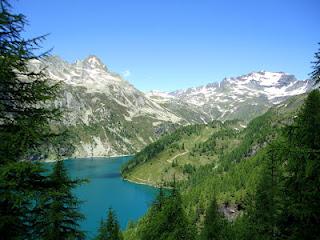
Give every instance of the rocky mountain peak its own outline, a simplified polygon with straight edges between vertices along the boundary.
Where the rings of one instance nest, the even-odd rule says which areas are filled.
[[[252,72],[246,75],[241,76],[237,78],[234,79],[238,80],[242,80],[241,81],[246,83],[251,82],[255,82],[262,86],[268,87],[269,86],[274,86],[278,84],[279,80],[288,75],[289,74],[287,74],[283,72],[273,72],[263,71],[260,71],[256,72]]]
[[[85,67],[92,69],[99,69],[103,70],[108,71],[107,67],[106,66],[102,61],[102,60],[97,57],[98,56],[93,55],[89,55],[89,56],[85,58],[82,62]]]
[[[118,75],[108,71],[103,62],[97,56],[91,55],[72,64],[56,56],[49,57],[43,61],[31,61],[29,65],[35,69],[45,68],[48,77],[53,80],[63,81],[63,96],[58,104],[68,109],[63,122],[66,126],[73,126],[74,132],[80,141],[77,145],[77,156],[128,154],[139,150],[147,144],[152,142],[164,132],[179,125],[198,123],[205,123],[215,120],[239,119],[247,121],[266,111],[269,107],[286,99],[291,96],[306,92],[314,85],[308,81],[298,81],[294,76],[279,72],[274,73],[265,71],[253,72],[242,76],[227,78],[219,82],[210,83],[206,85],[170,92],[152,91],[146,94],[141,92]]]

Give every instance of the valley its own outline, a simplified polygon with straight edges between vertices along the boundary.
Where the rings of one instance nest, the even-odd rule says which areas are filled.
[[[214,121],[208,124],[193,125],[180,128],[175,132],[162,137],[157,141],[145,148],[140,152],[122,168],[122,173],[124,178],[139,182],[147,182],[152,185],[162,186],[170,186],[174,178],[177,180],[187,180],[195,171],[203,166],[206,168],[209,164],[213,169],[217,169],[226,164],[223,159],[233,159],[235,162],[248,157],[253,156],[262,148],[275,138],[280,128],[290,123],[292,119],[302,105],[305,95],[299,95],[291,98],[272,108],[265,114],[252,120],[247,127],[242,121],[236,120],[228,120],[224,122]],[[260,127],[256,122],[261,123]],[[263,119],[262,123],[260,119]]]
[[[147,181],[149,185],[155,185],[163,187],[172,187],[177,184],[182,197],[182,204],[189,219],[200,227],[204,224],[204,216],[213,198],[217,201],[219,210],[225,218],[232,222],[248,208],[248,198],[255,196],[266,170],[270,167],[269,157],[270,151],[282,142],[281,136],[284,128],[290,126],[301,110],[307,94],[292,97],[282,103],[271,108],[264,114],[250,121],[245,128],[241,122],[235,120],[222,122],[217,121],[207,124],[198,125],[193,127],[189,126],[180,128],[176,132],[160,138],[159,140],[145,148],[122,167],[122,176],[137,182]],[[136,239],[140,238],[133,232],[139,232],[150,218],[148,214],[138,222],[135,228],[125,230],[126,239]],[[237,231],[243,231],[236,229],[238,225],[231,225]],[[184,144],[184,150],[180,147]],[[237,235],[237,239],[243,239]],[[174,157],[174,161],[170,161]]]
[[[244,214],[244,209],[248,208],[248,197],[257,193],[265,171],[270,149],[283,135],[282,131],[294,122],[309,92],[315,87],[312,80],[299,81],[294,76],[280,72],[276,73],[266,72],[254,72],[238,77],[225,79],[220,83],[172,92],[153,91],[144,93],[136,89],[120,76],[109,72],[97,57],[91,56],[84,60],[67,66],[81,72],[72,76],[56,77],[58,73],[51,74],[53,81],[62,81],[62,94],[57,103],[67,110],[62,125],[73,134],[72,143],[75,148],[73,157],[130,154],[134,154],[133,158],[123,164],[121,168],[121,175],[125,181],[172,191],[178,189],[186,218],[195,224],[193,232],[199,232],[204,224],[204,220],[211,203],[215,199],[218,211],[222,213],[224,219],[241,225],[237,219]],[[125,239],[132,240],[140,239],[144,230],[153,217],[154,207],[150,207],[144,216],[129,226],[123,232]],[[153,206],[160,200],[155,199]],[[83,72],[89,73],[83,78]],[[236,226],[230,225],[237,232]],[[97,84],[91,83],[98,80]]]
[[[112,156],[134,154],[163,135],[172,132],[181,126],[186,126],[192,124],[205,124],[217,120],[222,121],[238,119],[242,121],[243,127],[252,119],[266,112],[268,108],[285,100],[291,96],[306,92],[312,88],[312,84],[309,80],[302,81],[298,80],[292,75],[280,72],[276,73],[261,71],[237,77],[225,78],[221,82],[208,84],[204,86],[170,92],[153,91],[145,93],[141,92],[119,75],[110,71],[98,57],[92,55],[83,60],[79,60],[74,63],[69,63],[56,56],[49,57],[42,61],[31,61],[30,68],[36,70],[44,69],[50,80],[54,82],[61,82],[62,90],[60,98],[55,103],[65,110],[62,127],[70,130],[72,136],[71,141],[76,148],[70,157]]]
[[[274,240],[320,240],[320,47],[315,51],[315,44],[319,38],[317,1],[228,1],[89,1],[22,1],[0,0],[0,240]],[[315,56],[310,64],[312,51]]]

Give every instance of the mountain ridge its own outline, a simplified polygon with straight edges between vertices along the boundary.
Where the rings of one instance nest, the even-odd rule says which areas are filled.
[[[44,69],[48,77],[54,81],[62,81],[62,93],[58,104],[67,110],[61,124],[73,132],[76,150],[73,156],[80,157],[134,154],[145,146],[153,142],[165,133],[170,132],[181,126],[199,123],[207,123],[213,120],[226,120],[239,119],[247,122],[253,118],[264,113],[273,105],[286,99],[292,95],[302,93],[312,88],[311,82],[298,80],[292,75],[282,73],[260,72],[254,72],[239,77],[227,78],[218,83],[212,83],[199,87],[167,93],[159,92],[144,93],[135,87],[118,74],[111,72],[108,68],[97,56],[90,55],[84,59],[70,63],[57,56],[52,56],[40,61],[31,61],[31,67],[35,69]],[[258,80],[263,80],[265,84],[261,85]],[[272,93],[273,89],[279,92]]]
[[[259,72],[253,72],[237,77],[224,78],[222,81],[209,83],[201,86],[168,92],[155,91],[147,93],[148,97],[162,103],[168,102],[181,101],[187,102],[200,108],[211,116],[211,120],[217,119],[220,120],[229,120],[237,118],[248,121],[259,114],[254,113],[257,111],[261,113],[265,112],[268,108],[285,100],[291,96],[302,94],[313,88],[313,82],[309,80],[298,80],[294,75],[280,72],[257,71]],[[251,111],[246,108],[251,105]],[[241,114],[241,112],[247,113],[249,114]]]

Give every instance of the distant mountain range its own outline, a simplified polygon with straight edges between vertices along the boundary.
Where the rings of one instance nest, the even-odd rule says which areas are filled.
[[[205,123],[207,116],[211,120],[217,120],[238,119],[248,121],[264,112],[273,105],[281,102],[292,96],[301,94],[311,89],[314,84],[308,80],[301,81],[296,79],[294,75],[287,74],[282,72],[271,72],[261,71],[259,72],[253,72],[242,76],[223,79],[221,82],[211,83],[203,86],[185,89],[167,93],[163,92],[152,91],[146,94],[151,98],[160,103],[165,103],[169,105],[179,102],[183,102],[191,104],[202,110],[204,114],[203,119]]]
[[[57,104],[67,109],[63,121],[63,125],[69,128],[75,135],[74,142],[76,149],[74,155],[78,157],[132,154],[154,141],[163,134],[171,131],[182,125],[197,123],[205,123],[215,120],[239,119],[246,122],[263,113],[270,107],[283,101],[291,96],[301,94],[311,89],[314,84],[309,80],[299,81],[292,75],[281,72],[268,72],[264,71],[254,72],[238,77],[224,79],[220,82],[206,84],[208,85],[170,92],[151,91],[147,93],[141,92],[119,75],[111,72],[97,56],[90,56],[83,60],[69,63],[58,57],[54,56],[48,58],[44,61],[31,61],[31,67],[37,69],[45,67],[47,74],[50,79],[63,82],[63,92],[61,98]]]

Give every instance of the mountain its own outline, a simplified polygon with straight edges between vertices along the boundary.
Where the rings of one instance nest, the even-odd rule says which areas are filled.
[[[314,83],[308,80],[301,81],[296,79],[295,76],[281,72],[272,72],[260,71],[258,72],[253,72],[243,76],[226,78],[219,82],[211,83],[206,85],[167,93],[161,92],[149,92],[148,97],[156,101],[160,104],[166,104],[171,109],[170,105],[177,105],[181,102],[188,103],[195,106],[200,111],[204,112],[204,116],[212,120],[222,120],[239,119],[248,121],[261,114],[267,111],[270,107],[287,99],[288,97],[301,94],[311,89]]]
[[[118,74],[111,72],[107,67],[98,57],[91,55],[84,59],[70,63],[56,56],[49,57],[41,61],[31,61],[30,67],[36,69],[44,69],[48,77],[53,81],[62,81],[62,87],[61,98],[55,103],[66,109],[62,125],[70,130],[73,136],[73,143],[76,147],[74,157],[105,156],[131,154],[135,153],[154,141],[167,132],[171,132],[180,126],[201,123],[207,123],[216,119],[220,120],[239,119],[247,122],[253,118],[267,111],[269,107],[286,99],[290,96],[302,93],[309,90],[312,85],[310,81],[298,81],[294,76],[283,73],[255,72],[240,77],[224,79],[221,83],[212,83],[204,86],[166,93],[157,91],[145,93],[137,89]]]
[[[122,171],[123,177],[131,181],[137,182],[150,185],[171,184],[174,178],[177,180],[187,180],[196,170],[207,165],[212,165],[213,168],[220,167],[224,164],[229,165],[233,162],[253,156],[269,142],[276,137],[281,128],[291,122],[303,104],[306,94],[291,97],[283,102],[272,107],[264,114],[251,120],[248,125],[244,125],[244,122],[239,120],[227,120],[223,122],[216,120],[206,124],[199,124],[181,127],[174,132],[163,136],[155,142],[147,146],[135,155],[133,159],[123,166]]]
[[[139,150],[144,146],[152,142],[165,132],[178,125],[190,123],[189,121],[174,113],[146,97],[144,93],[138,90],[120,76],[109,71],[107,67],[95,56],[90,56],[83,60],[73,63],[69,63],[63,60],[56,56],[47,58],[43,61],[32,61],[31,66],[36,69],[44,68],[48,77],[54,81],[62,81],[62,92],[60,100],[56,103],[67,110],[63,120],[63,125],[72,131],[74,137],[73,142],[76,146],[76,151],[73,155],[79,157],[131,154]]]
[[[291,97],[283,102],[272,107],[264,114],[251,120],[246,127],[239,128],[242,123],[236,120],[223,122],[217,121],[210,123],[183,127],[172,133],[162,137],[158,140],[145,148],[123,167],[122,174],[128,180],[144,184],[165,186],[175,184],[179,190],[183,208],[190,222],[201,229],[205,222],[207,211],[213,199],[217,202],[218,210],[232,223],[232,228],[228,228],[230,233],[234,232],[234,236],[226,239],[251,239],[251,234],[243,237],[237,232],[243,230],[243,225],[239,228],[238,221],[243,221],[243,217],[252,210],[252,202],[261,185],[268,181],[272,182],[269,188],[261,188],[263,192],[282,186],[284,180],[288,175],[283,169],[287,162],[288,149],[282,145],[285,141],[283,135],[285,126],[290,126],[301,112],[302,107],[308,94],[304,94]],[[146,224],[153,220],[150,211],[138,221],[124,232],[126,239],[140,239],[140,235],[145,228]],[[278,193],[282,195],[286,188]],[[284,201],[287,205],[287,197]],[[264,176],[269,176],[269,180]]]

